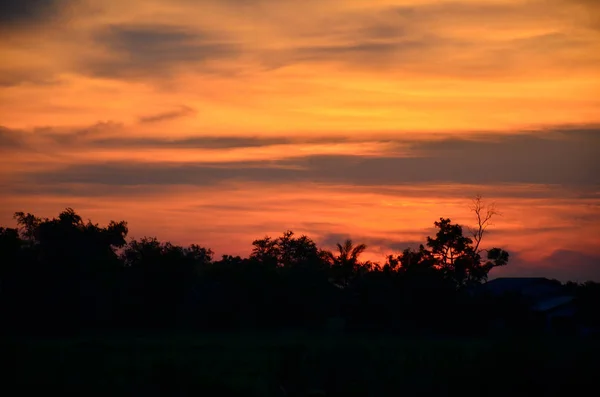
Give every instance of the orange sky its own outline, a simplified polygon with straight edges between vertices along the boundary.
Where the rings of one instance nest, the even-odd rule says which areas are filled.
[[[497,218],[487,242],[507,248],[515,260],[502,274],[546,274],[562,278],[600,278],[600,9],[596,0],[475,1],[357,0],[139,0],[131,1],[49,0],[9,0],[0,5],[0,225],[13,226],[12,213],[19,210],[52,217],[67,205],[94,221],[129,220],[132,236],[153,235],[179,243],[198,242],[222,253],[248,254],[252,239],[290,229],[308,234],[327,247],[347,236],[369,243],[371,259],[423,241],[440,215],[469,225],[468,199],[478,192],[497,204],[504,216]]]

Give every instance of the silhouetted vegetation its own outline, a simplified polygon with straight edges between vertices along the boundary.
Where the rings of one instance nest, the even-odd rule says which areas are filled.
[[[487,260],[483,260],[472,239],[463,235],[462,227],[445,218],[435,223],[438,232],[417,250],[408,249],[396,256],[391,255],[383,265],[359,259],[366,246],[348,240],[337,245],[337,252],[322,250],[308,236],[298,236],[289,230],[278,238],[266,237],[254,241],[251,255],[247,258],[225,256],[217,260],[210,249],[196,245],[183,247],[148,237],[127,241],[128,228],[125,221],[111,222],[105,228],[84,219],[69,207],[52,220],[21,212],[14,214],[18,227],[0,229],[3,264],[1,278],[2,313],[9,327],[26,332],[78,332],[101,329],[259,329],[323,329],[335,319],[345,321],[348,329],[405,331],[429,329],[444,332],[449,320],[455,315],[463,290],[486,280],[489,270],[507,263],[508,253],[496,248],[488,251]]]
[[[194,245],[183,247],[151,238],[127,240],[127,222],[112,222],[103,227],[83,219],[70,207],[51,220],[20,212],[15,214],[17,228],[0,228],[0,313],[4,335],[71,338],[69,342],[34,343],[28,353],[13,347],[2,353],[18,355],[14,369],[27,367],[43,383],[53,384],[51,354],[66,354],[60,370],[88,379],[99,364],[106,370],[107,361],[119,368],[142,353],[133,350],[152,348],[136,339],[126,346],[118,339],[128,334],[203,334],[213,342],[202,342],[181,357],[163,357],[162,352],[152,360],[153,367],[136,368],[155,383],[164,377],[172,392],[179,381],[199,390],[210,386],[210,374],[194,378],[189,371],[221,371],[218,361],[232,352],[217,341],[232,332],[260,335],[258,345],[271,335],[304,335],[303,339],[262,348],[247,341],[246,348],[257,353],[248,359],[243,368],[264,372],[252,387],[241,381],[244,390],[253,390],[260,395],[307,395],[309,387],[331,395],[382,395],[384,388],[416,394],[446,394],[463,386],[456,378],[468,372],[470,377],[486,379],[486,371],[498,371],[504,361],[516,364],[507,354],[517,348],[484,344],[478,347],[442,346],[439,341],[429,347],[423,342],[425,336],[472,338],[473,342],[490,335],[591,334],[600,327],[600,284],[591,282],[580,284],[531,279],[519,283],[538,283],[526,291],[511,280],[500,283],[485,283],[494,267],[508,265],[509,253],[499,248],[481,249],[481,239],[495,209],[485,212],[479,197],[473,207],[479,226],[471,231],[474,238],[463,235],[463,227],[444,218],[434,222],[437,232],[418,248],[391,255],[383,264],[360,260],[366,246],[349,240],[339,243],[333,252],[322,250],[309,236],[298,236],[289,230],[278,238],[266,237],[254,241],[249,258],[225,255],[217,260],[210,248]],[[355,337],[376,334],[390,342],[396,337],[418,337],[421,343],[410,348],[398,341],[383,345],[362,346]],[[566,325],[549,329],[548,310],[550,297],[564,307],[563,301],[571,304],[573,312],[560,315]],[[411,377],[422,363],[423,354],[438,362],[431,370],[441,372]],[[75,369],[78,354],[102,361],[87,369]],[[393,377],[392,371],[404,371],[400,378],[373,385],[374,376]],[[92,342],[77,338],[111,334],[113,339]],[[34,365],[27,361],[35,349],[39,363]],[[496,355],[493,365],[484,357],[491,352]],[[36,365],[51,371],[43,376]],[[217,360],[210,368],[207,356]],[[546,363],[562,360],[553,355]],[[463,362],[469,353],[476,357]],[[193,352],[209,355],[193,357]],[[308,340],[307,335],[321,335]],[[429,379],[438,376],[435,384]]]

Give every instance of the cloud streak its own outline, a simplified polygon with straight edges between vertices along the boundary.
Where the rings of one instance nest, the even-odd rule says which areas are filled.
[[[163,76],[174,73],[177,68],[189,68],[193,69],[216,60],[235,58],[239,51],[234,43],[226,41],[215,34],[173,26],[158,24],[144,24],[142,25],[109,25],[101,28],[94,34],[94,42],[106,51],[106,56],[88,58],[81,66],[85,71],[93,76],[112,78],[136,78],[154,76]]]
[[[154,123],[167,121],[172,120],[193,115],[197,112],[195,110],[189,107],[185,106],[181,106],[178,110],[171,111],[140,117],[139,120],[140,123]]]
[[[5,127],[0,126],[0,151],[9,150],[19,149],[23,149],[24,145],[21,139],[21,136],[18,131],[5,128]]]
[[[311,181],[330,184],[348,184],[360,186],[398,185],[416,183],[505,184],[536,184],[574,186],[598,188],[600,184],[600,134],[595,130],[547,132],[545,136],[529,134],[502,136],[485,136],[471,139],[449,138],[432,141],[387,142],[390,152],[376,155],[338,154],[308,154],[280,159],[188,162],[146,162],[142,164],[117,162],[80,163],[53,171],[36,173],[28,176],[34,183],[109,183],[121,185],[152,184],[166,185],[189,184],[203,186],[234,180],[238,181],[280,183],[288,181],[306,182]],[[123,141],[129,145],[183,148],[201,148],[218,151],[238,147],[243,148],[260,147],[278,149],[280,145],[292,147],[298,144],[284,139],[232,138],[200,137],[170,141]],[[119,145],[119,140],[100,140],[99,144],[92,140],[88,144],[109,147]],[[394,148],[408,147],[405,154],[394,154]]]
[[[3,0],[0,5],[0,26],[30,25],[37,24],[50,18],[54,15],[59,12],[61,7],[67,2],[63,0]]]

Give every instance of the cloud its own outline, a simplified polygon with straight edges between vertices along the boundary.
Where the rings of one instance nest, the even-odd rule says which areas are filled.
[[[148,81],[165,84],[164,80],[182,70],[229,77],[268,74],[283,66],[332,63],[354,71],[369,72],[385,70],[395,74],[462,78],[472,80],[486,77],[546,75],[554,73],[596,71],[600,62],[598,57],[581,55],[594,53],[596,40],[584,38],[556,25],[560,20],[577,27],[587,18],[564,0],[541,1],[480,4],[459,1],[418,3],[414,5],[394,6],[389,2],[368,7],[361,1],[342,6],[333,1],[307,2],[241,0],[217,1],[176,1],[164,12],[164,7],[153,3],[145,9],[157,10],[157,23],[138,15],[119,15],[116,11],[131,12],[133,7],[123,7],[109,1],[90,12],[90,5],[81,6],[79,0],[8,0],[3,3],[6,19],[23,21],[42,20],[59,12],[72,14],[67,19],[85,23],[86,28],[96,32],[88,42],[88,33],[82,33],[66,50],[68,55],[59,57],[62,70],[98,78]],[[24,72],[20,64],[2,73],[0,83],[6,86],[26,82],[46,84],[62,73],[54,70]],[[576,0],[575,4],[590,10],[587,19],[598,21],[594,1]],[[223,20],[222,27],[205,18],[206,13],[214,13],[215,20]],[[53,48],[41,55],[45,58],[54,56]],[[128,20],[132,22],[98,25],[111,21]],[[196,21],[189,16],[204,13]],[[67,22],[60,28],[68,31]],[[79,5],[70,11],[73,2]],[[77,46],[86,47],[77,52]],[[240,17],[240,9],[246,17]]]
[[[0,126],[0,152],[7,149],[9,150],[20,149],[24,147],[24,145],[20,136],[19,131],[14,130],[10,129]]]
[[[451,183],[492,185],[511,184],[535,184],[558,185],[598,189],[600,185],[600,135],[589,130],[549,133],[542,135],[525,134],[517,136],[490,136],[470,139],[450,138],[434,141],[410,141],[409,158],[390,153],[377,156],[349,155],[309,155],[278,160],[233,161],[227,162],[165,163],[155,162],[140,164],[123,162],[76,164],[57,171],[36,173],[28,176],[34,183],[100,183],[120,185],[167,185],[188,184],[202,186],[232,181],[279,183],[294,181],[363,186],[378,186],[426,183]],[[270,144],[274,141],[255,139],[217,138],[213,137],[176,140],[173,145],[185,146],[200,145],[210,146],[216,150],[243,144]]]
[[[60,10],[60,6],[68,2],[64,0],[3,0],[0,3],[0,26],[15,26],[36,24],[47,21],[57,14]]]
[[[549,7],[542,1],[519,3],[480,3],[453,1],[396,6],[389,5],[356,10],[344,7],[336,12],[315,14],[314,23],[301,24],[301,32],[288,32],[287,27],[281,27],[282,31],[304,40],[293,40],[297,44],[266,58],[266,64],[275,68],[298,63],[335,63],[351,70],[408,72],[423,76],[456,77],[464,79],[553,73],[560,64],[562,69],[595,71],[600,63],[597,57],[581,57],[578,53],[593,51],[597,40],[555,27],[559,20],[562,24],[566,20],[576,25],[581,16],[564,7]]]
[[[299,59],[303,61],[308,60],[328,61],[333,60],[340,60],[350,61],[362,58],[363,62],[368,62],[372,60],[378,62],[390,58],[394,55],[402,55],[409,52],[415,53],[423,50],[427,47],[432,47],[440,44],[433,39],[429,40],[410,40],[402,42],[370,42],[366,41],[356,44],[334,45],[325,46],[303,47],[296,49]]]
[[[600,64],[596,57],[591,57],[574,62],[574,53],[593,49],[596,40],[576,37],[561,33],[541,34],[532,34],[528,37],[499,39],[494,41],[474,38],[462,38],[447,36],[441,33],[412,33],[406,36],[383,25],[371,27],[363,34],[348,43],[319,46],[299,47],[283,52],[281,56],[275,58],[280,62],[279,66],[300,63],[328,63],[333,62],[355,70],[373,71],[378,70],[410,72],[424,76],[450,77],[467,79],[533,73],[534,69],[525,66],[534,64],[536,69],[547,67],[550,73],[557,64],[572,70],[592,70]]]
[[[88,125],[69,127],[57,127],[47,126],[21,130],[13,129],[0,125],[0,129],[4,135],[17,137],[22,144],[20,150],[25,151],[33,149],[56,152],[56,148],[50,149],[48,145],[59,145],[59,151],[68,150],[74,148],[93,151],[99,149],[145,149],[149,148],[162,149],[234,149],[267,147],[277,145],[310,144],[318,145],[335,144],[354,144],[374,141],[368,139],[339,136],[296,136],[230,135],[223,136],[204,134],[174,137],[170,137],[166,134],[158,133],[147,134],[140,131],[140,126],[144,127],[159,123],[171,121],[196,114],[196,110],[184,105],[175,110],[138,117],[138,125],[132,125],[111,121],[101,121]],[[391,142],[388,138],[380,142]]]
[[[48,86],[58,84],[59,80],[53,76],[45,75],[44,71],[37,70],[34,68],[16,70],[9,68],[5,69],[0,65],[0,88],[5,87],[12,87],[27,83],[40,86]]]
[[[566,224],[554,226],[539,226],[541,227],[528,226],[526,230],[521,230],[520,233],[524,235],[547,235],[559,233],[573,233],[575,227],[580,228],[585,224],[596,225],[600,220],[600,213],[596,214],[586,214],[581,220],[571,218],[571,220],[577,222],[577,226],[573,226],[572,224]],[[487,231],[487,234],[492,234],[496,238],[502,238],[509,237],[515,233],[515,229],[507,228],[495,227],[491,230]],[[559,199],[553,202],[559,204]]]
[[[268,164],[251,162],[236,163],[228,164],[187,164],[183,165],[145,164],[110,163],[104,164],[86,164],[68,167],[60,171],[44,173],[39,173],[32,175],[33,179],[39,183],[91,183],[111,185],[189,185],[204,186],[217,184],[224,181],[238,180],[247,181],[281,181],[294,176],[294,171],[282,168],[269,168]]]
[[[287,138],[279,137],[268,138],[264,137],[249,137],[233,136],[229,137],[211,136],[198,136],[200,137],[180,138],[173,139],[163,138],[102,138],[93,140],[89,144],[94,147],[107,148],[188,148],[219,149],[249,148],[285,144],[293,142]]]
[[[388,186],[363,186],[333,185],[329,188],[349,195],[374,193],[392,202],[390,208],[404,209],[397,199],[401,197],[407,200],[442,196],[446,199],[466,201],[478,194],[496,199],[532,199],[551,200],[567,207],[578,204],[581,199],[600,199],[600,190],[591,188],[577,188],[540,185],[512,185],[506,184],[499,187],[491,185],[445,184],[436,184],[417,183],[408,185]],[[305,187],[310,190],[314,191],[314,184],[310,183],[303,185],[293,181],[276,184],[265,182],[245,183],[241,185],[234,180],[216,182],[212,185],[184,186],[176,184],[168,186],[155,184],[124,185],[93,183],[69,183],[65,182],[31,183],[33,176],[16,173],[10,182],[6,181],[1,190],[7,194],[30,197],[49,195],[59,199],[68,197],[93,198],[102,200],[112,197],[147,198],[170,192],[172,188],[177,190],[186,188],[193,195],[201,195],[213,190],[222,191],[226,190],[239,191],[245,186],[249,189],[264,191],[268,189],[288,189]],[[212,204],[200,205],[199,209],[211,210],[236,209],[242,213],[255,209],[247,203],[242,205]],[[298,229],[325,232],[329,230],[320,230],[321,225],[307,222],[299,224]],[[494,228],[491,233],[499,238],[514,236],[514,230],[506,230]],[[289,200],[269,205],[285,210],[289,204]],[[327,205],[327,201],[323,196],[314,205],[319,206]],[[304,204],[308,203],[313,206],[313,200],[305,198],[298,199]],[[572,232],[573,228],[565,231],[562,227],[559,233]],[[329,193],[322,193],[325,197]],[[590,223],[589,219],[584,223]]]
[[[336,143],[347,142],[348,138],[330,137],[301,138],[249,136],[224,136],[208,135],[170,138],[166,136],[128,136],[122,132],[126,128],[125,124],[109,121],[100,121],[88,126],[65,128],[40,127],[29,130],[20,130],[8,128],[0,125],[0,143],[7,147],[18,147],[20,152],[25,152],[34,148],[43,148],[46,144],[59,145],[63,149],[74,147],[90,150],[101,149],[140,149],[151,148],[174,149],[192,149],[196,148],[211,149],[253,148],[289,144],[297,142],[314,143]],[[183,105],[180,110],[139,117],[140,125],[149,124],[167,121],[193,114],[195,110]]]
[[[194,109],[186,106],[182,106],[177,110],[146,116],[140,117],[139,120],[140,123],[155,123],[159,122],[172,120],[192,115],[196,113]]]
[[[584,26],[597,31],[600,31],[600,2],[597,0],[554,0],[554,3],[558,6],[562,8],[567,7],[571,7],[585,10]]]
[[[490,274],[490,278],[503,277],[545,277],[559,280],[564,282],[569,281],[584,282],[589,280],[600,281],[600,252],[592,253],[586,253],[564,249],[554,251],[551,255],[539,260],[531,261],[524,260],[519,253],[511,253],[511,257],[509,263],[506,267],[495,269]]]
[[[98,147],[107,147],[118,148],[129,147],[133,149],[138,148],[169,148],[192,149],[223,149],[252,148],[288,144],[293,143],[290,139],[279,137],[267,137],[237,136],[199,136],[197,137],[170,139],[164,138],[148,138],[102,139],[94,140],[91,144]]]
[[[235,58],[240,51],[237,45],[218,36],[213,33],[199,31],[181,27],[158,24],[148,24],[138,25],[108,25],[98,30],[94,38],[96,43],[109,53],[103,57],[93,57],[87,58],[82,66],[85,72],[97,77],[118,78],[135,78],[153,76],[166,76],[176,69],[183,67],[192,69],[212,61]]]
[[[56,148],[48,145],[56,145],[62,148],[74,147],[88,144],[93,141],[120,132],[124,126],[123,124],[111,121],[99,121],[91,125],[80,127],[68,128],[38,127],[28,131],[22,131],[19,133],[24,144],[24,149],[30,149],[43,150],[44,146],[53,148],[50,151],[56,151]]]

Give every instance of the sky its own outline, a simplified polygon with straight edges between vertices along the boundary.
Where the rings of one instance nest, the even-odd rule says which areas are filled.
[[[22,211],[49,218],[72,206],[83,218],[104,224],[111,220],[128,220],[131,237],[153,236],[179,244],[199,243],[221,254],[248,255],[254,238],[280,235],[287,229],[309,236],[326,249],[348,237],[369,246],[365,258],[383,261],[385,256],[425,242],[426,236],[435,234],[433,222],[444,216],[466,226],[475,224],[469,201],[478,193],[500,210],[482,245],[504,247],[511,255],[510,264],[489,276],[545,276],[572,281],[600,280],[600,4],[595,0],[301,0],[2,0],[0,14],[0,225],[14,227],[13,212]]]

